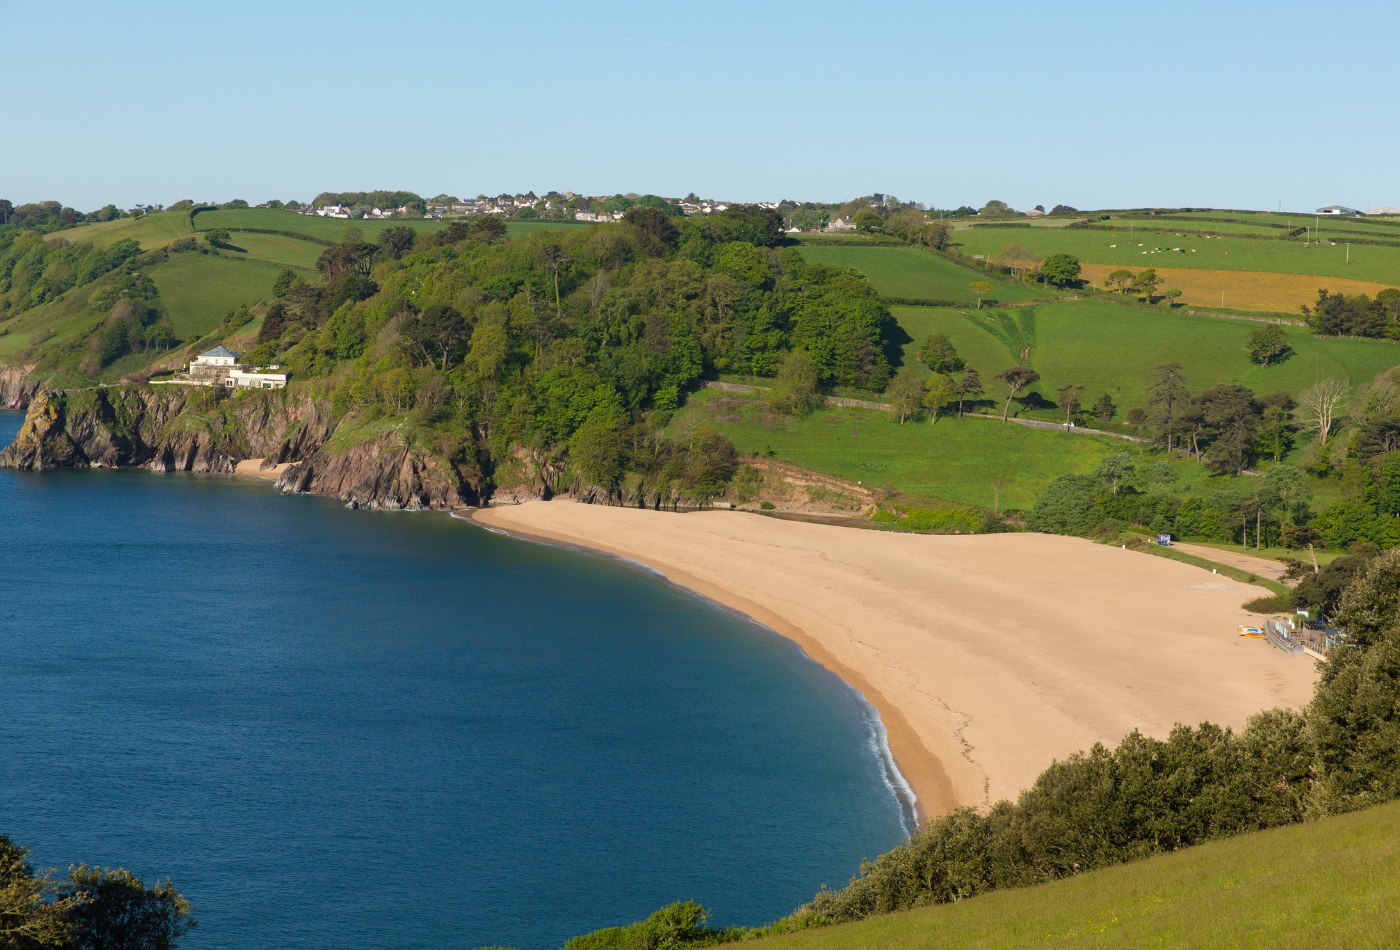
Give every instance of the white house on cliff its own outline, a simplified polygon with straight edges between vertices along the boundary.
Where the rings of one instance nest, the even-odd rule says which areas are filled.
[[[210,386],[221,385],[228,388],[276,389],[286,387],[288,376],[284,373],[270,373],[249,371],[239,363],[239,355],[221,345],[198,355],[189,365],[189,374],[197,384]]]

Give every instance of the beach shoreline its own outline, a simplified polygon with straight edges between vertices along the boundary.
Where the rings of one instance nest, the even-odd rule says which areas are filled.
[[[291,463],[282,463],[263,469],[262,464],[266,461],[265,457],[242,460],[236,463],[234,474],[241,477],[254,477],[275,482],[288,467],[289,469]]]
[[[1051,762],[1097,743],[1115,744],[1133,729],[1163,737],[1176,722],[1212,721],[1239,728],[1250,715],[1276,705],[1299,707],[1309,699],[1317,673],[1310,663],[1234,639],[1234,626],[1251,618],[1238,605],[1263,592],[1180,563],[1067,538],[1043,535],[935,536],[851,531],[736,512],[667,513],[553,501],[471,510],[464,516],[482,527],[530,540],[601,552],[654,569],[669,581],[745,615],[788,639],[862,695],[880,718],[894,766],[912,791],[920,824],[960,806],[986,807],[1023,790]],[[1155,620],[1182,627],[1181,642],[1164,643]],[[1135,622],[1131,636],[1104,635],[1104,624]],[[1167,590],[1149,617],[1135,616],[1164,584]]]

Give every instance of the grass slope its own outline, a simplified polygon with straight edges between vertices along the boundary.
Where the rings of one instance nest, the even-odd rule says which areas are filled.
[[[955,904],[917,910],[757,942],[752,946],[814,950],[855,947],[908,948],[973,948],[1044,946],[1122,948],[1161,946],[1305,948],[1320,947],[1376,948],[1400,946],[1400,802],[1351,814],[1237,837],[1036,887],[994,893]]]
[[[242,246],[242,237],[238,229],[255,229],[291,232],[324,241],[340,241],[347,230],[357,227],[366,240],[373,242],[385,228],[404,225],[418,231],[434,233],[444,228],[449,222],[442,220],[391,219],[385,220],[355,220],[319,217],[283,210],[250,208],[246,209],[217,209],[200,212],[195,218],[195,229],[202,231],[224,227],[236,233],[233,243]],[[590,225],[569,222],[527,221],[508,221],[506,230],[513,235],[537,230],[585,227]]]
[[[912,350],[933,331],[946,332],[964,358],[981,372],[990,397],[1001,385],[990,377],[1016,363],[1021,347],[1031,346],[1033,366],[1043,377],[1033,388],[1052,401],[1061,384],[1083,384],[1090,402],[1104,392],[1110,393],[1123,415],[1130,407],[1145,406],[1154,366],[1175,361],[1185,367],[1189,387],[1196,392],[1221,383],[1240,383],[1262,394],[1283,391],[1296,395],[1320,378],[1338,376],[1359,386],[1400,361],[1400,347],[1386,341],[1340,338],[1318,338],[1305,328],[1283,327],[1295,354],[1280,365],[1262,367],[1250,362],[1244,340],[1259,324],[1119,305],[1104,301],[1084,300],[1002,311],[941,308],[891,307],[892,314],[915,341]]]
[[[827,408],[797,422],[769,415],[759,398],[706,390],[692,396],[674,426],[714,423],[742,454],[768,454],[808,469],[919,498],[992,508],[998,497],[992,481],[1001,479],[1000,508],[1029,508],[1050,483],[1065,472],[1091,473],[1107,455],[1124,450],[1128,444],[1113,439],[1073,435],[978,419],[943,418],[935,425],[911,422],[900,426],[883,411]]]
[[[1168,227],[1163,234],[1145,233],[1139,226],[1130,234],[1126,226],[1116,231],[1019,227],[957,230],[954,241],[964,253],[995,257],[1008,245],[1017,244],[1030,248],[1040,255],[1068,252],[1084,262],[1110,265],[1137,271],[1151,267],[1183,267],[1342,277],[1400,287],[1400,247],[1351,245],[1349,265],[1343,242],[1329,243],[1324,227],[1323,242],[1305,246],[1302,242],[1252,239],[1245,236],[1217,238],[1173,236]],[[1172,247],[1185,248],[1184,254],[1171,251]]]
[[[799,251],[805,259],[827,265],[851,267],[863,272],[881,294],[890,297],[917,298],[975,303],[977,298],[970,288],[971,282],[987,279],[976,273],[922,249],[905,246],[882,247],[820,246],[801,246]],[[991,297],[1006,302],[1050,298],[1054,294],[1043,288],[996,281]]]
[[[152,213],[136,218],[125,218],[112,221],[87,224],[48,235],[46,241],[63,240],[71,244],[90,243],[100,247],[107,247],[121,240],[134,239],[147,251],[163,247],[180,238],[192,236],[187,212],[181,211]]]
[[[215,327],[226,313],[240,305],[271,296],[273,282],[282,269],[278,265],[236,260],[221,256],[187,253],[176,255],[147,272],[154,282],[169,313],[176,335],[185,340],[197,338]]]

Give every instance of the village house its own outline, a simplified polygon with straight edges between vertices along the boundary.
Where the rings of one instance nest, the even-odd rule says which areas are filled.
[[[856,226],[850,218],[842,216],[833,220],[828,224],[824,230],[829,231],[846,231],[855,230]]]

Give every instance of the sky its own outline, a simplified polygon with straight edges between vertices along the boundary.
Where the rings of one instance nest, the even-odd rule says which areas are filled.
[[[842,200],[878,192],[944,209],[1001,199],[1018,208],[1203,207],[1308,210],[1321,205],[1400,206],[1400,77],[1393,66],[1400,7],[1394,0],[1107,3],[765,0],[688,2],[403,0],[249,0],[239,3],[0,0],[0,116],[0,196],[20,202],[53,199],[78,209],[198,201],[309,199],[323,191],[403,189],[430,196],[559,191],[705,196],[731,200]]]

